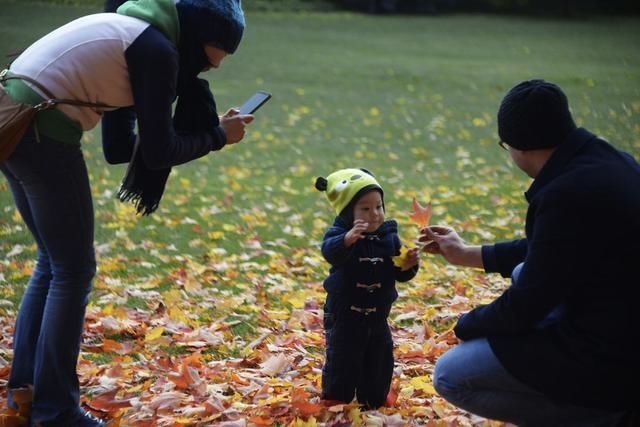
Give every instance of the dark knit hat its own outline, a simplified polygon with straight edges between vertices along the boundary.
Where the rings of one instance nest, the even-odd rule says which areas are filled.
[[[569,109],[567,97],[557,85],[543,80],[528,80],[520,83],[510,89],[503,99],[498,112],[498,132],[501,140],[513,148],[524,151],[538,149],[555,147],[562,143],[576,126]]]
[[[231,54],[235,52],[241,41],[245,25],[244,15],[241,4],[241,0],[179,0],[176,6],[180,18],[181,32],[191,32],[200,44],[211,44]]]

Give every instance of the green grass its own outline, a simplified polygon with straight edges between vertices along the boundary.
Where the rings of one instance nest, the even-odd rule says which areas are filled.
[[[388,215],[405,223],[412,196],[435,203],[434,221],[458,225],[470,241],[511,237],[520,233],[526,207],[521,195],[530,183],[497,146],[495,111],[505,91],[521,79],[546,78],[565,88],[578,123],[606,137],[615,145],[640,157],[640,19],[611,18],[566,21],[478,15],[424,17],[372,16],[344,13],[284,13],[248,12],[246,35],[238,52],[226,60],[221,69],[208,74],[220,110],[239,105],[257,89],[272,91],[274,97],[258,114],[243,142],[174,170],[159,211],[150,218],[138,218],[113,198],[125,166],[108,167],[102,158],[99,129],[85,135],[85,152],[92,181],[96,214],[96,243],[101,261],[99,277],[115,276],[136,284],[148,277],[166,278],[188,261],[205,264],[216,248],[225,249],[227,257],[239,257],[244,251],[242,244],[251,237],[259,238],[265,248],[288,258],[297,247],[314,250],[325,228],[313,221],[329,222],[332,215],[324,196],[313,189],[314,178],[342,167],[366,167],[375,173],[384,187]],[[20,49],[62,23],[101,8],[0,1],[0,56]],[[28,276],[15,270],[33,258],[32,240],[16,215],[5,179],[0,179],[0,274],[0,299],[17,300]],[[309,277],[320,281],[325,268],[309,266]],[[18,244],[30,246],[20,254],[7,259],[7,254]],[[211,237],[212,232],[222,232],[222,237]]]

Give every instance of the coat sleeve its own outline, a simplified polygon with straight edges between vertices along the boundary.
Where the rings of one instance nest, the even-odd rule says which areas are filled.
[[[585,231],[585,224],[577,219],[575,209],[571,205],[570,196],[547,192],[539,203],[535,215],[535,227],[523,268],[520,274],[517,286],[512,285],[503,294],[490,304],[478,307],[464,315],[460,318],[454,330],[459,338],[465,340],[492,335],[500,335],[517,334],[531,329],[554,308],[563,302],[573,289],[572,273],[580,264],[577,236]]]
[[[517,265],[524,261],[526,256],[528,243],[527,239],[519,239],[509,242],[503,242],[492,245],[486,245],[481,247],[482,259],[484,268],[487,273],[499,273],[504,277],[510,277],[513,270]]]
[[[332,226],[324,235],[322,246],[322,253],[324,258],[334,267],[339,267],[345,263],[350,257],[353,252],[354,245],[349,248],[345,247],[344,240],[347,230],[341,227]]]
[[[110,164],[115,164],[126,163],[130,161],[132,156],[136,136],[134,132],[135,123],[136,119],[135,112],[133,107],[126,107],[110,111],[104,112],[102,120],[102,137],[103,153],[106,161]]]
[[[173,127],[172,116],[172,105],[176,95],[176,86],[178,70],[178,53],[174,46],[154,27],[150,26],[129,46],[125,52],[134,103],[133,108],[121,109],[106,113],[103,119],[103,148],[108,162],[118,163],[128,161],[136,138],[134,127],[136,118],[141,152],[147,166],[153,169],[170,167],[191,161],[223,147],[226,143],[226,136],[221,126],[214,127],[209,131],[203,131],[177,134]]]

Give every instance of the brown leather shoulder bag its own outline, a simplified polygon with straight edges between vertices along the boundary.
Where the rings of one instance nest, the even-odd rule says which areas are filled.
[[[40,111],[48,110],[59,104],[65,104],[85,107],[98,108],[115,108],[105,104],[87,102],[67,99],[58,99],[42,85],[33,79],[29,77],[11,73],[6,69],[0,72],[0,163],[9,158],[35,118],[36,114]],[[32,84],[42,91],[49,98],[36,105],[32,105],[15,101],[11,97],[4,88],[4,82],[10,79],[18,79],[26,81]]]

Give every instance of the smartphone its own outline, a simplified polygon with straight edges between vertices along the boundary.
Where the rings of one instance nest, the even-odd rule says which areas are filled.
[[[271,98],[271,94],[267,92],[263,91],[258,91],[250,98],[239,108],[240,114],[252,114],[256,111],[265,103]]]

